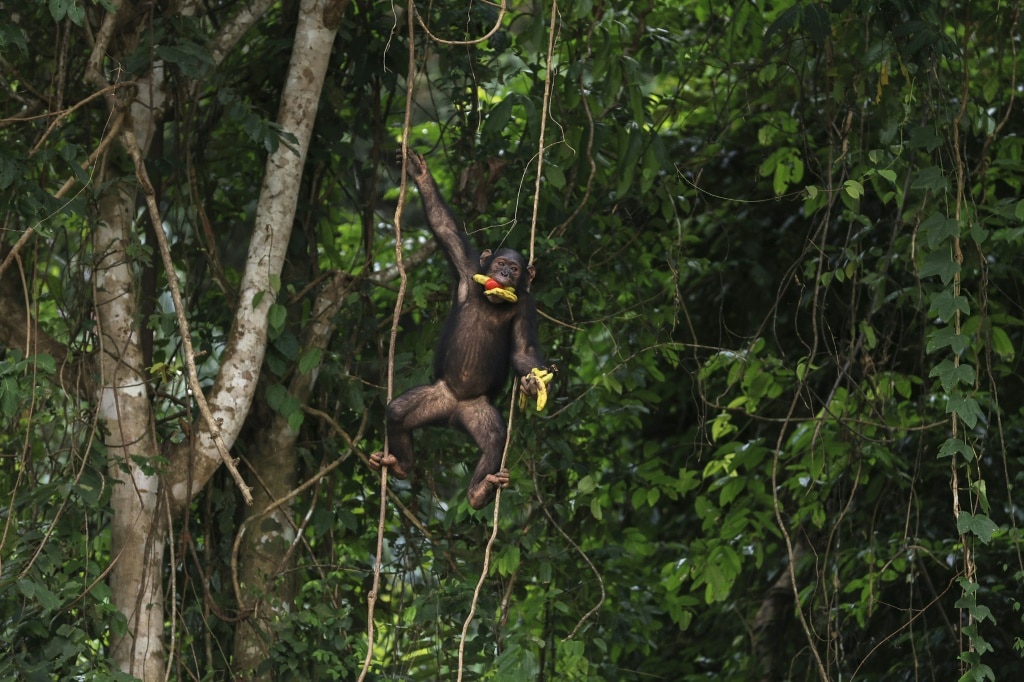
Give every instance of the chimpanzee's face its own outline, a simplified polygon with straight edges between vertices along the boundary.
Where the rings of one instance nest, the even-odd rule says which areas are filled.
[[[525,268],[515,256],[509,256],[503,255],[499,252],[491,261],[489,266],[485,274],[496,281],[503,287],[521,287],[521,279]]]
[[[504,288],[513,287],[517,293],[527,293],[535,273],[534,266],[528,265],[523,255],[513,249],[503,248],[492,254],[490,250],[483,251],[480,257],[481,273],[493,281],[485,288],[490,289],[495,285]],[[487,300],[494,304],[502,304],[506,302],[505,298],[494,296],[487,296]]]

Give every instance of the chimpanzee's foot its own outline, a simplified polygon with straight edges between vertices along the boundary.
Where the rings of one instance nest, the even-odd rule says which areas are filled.
[[[373,470],[377,471],[386,466],[393,477],[400,479],[405,479],[408,474],[403,467],[399,465],[397,458],[392,454],[379,451],[371,454],[369,458],[369,465]]]
[[[508,469],[503,469],[495,474],[489,474],[481,481],[476,485],[471,487],[468,491],[467,495],[471,506],[477,510],[481,509],[491,501],[499,488],[503,489],[508,487],[510,482],[510,477]]]

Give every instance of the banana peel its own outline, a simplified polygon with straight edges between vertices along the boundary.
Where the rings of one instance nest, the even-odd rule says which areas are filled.
[[[536,411],[542,411],[546,405],[548,397],[548,386],[552,381],[555,369],[553,368],[533,368],[529,374],[523,377],[524,381],[531,377],[537,380]],[[520,389],[519,398],[520,409],[526,409],[529,400],[527,394]]]
[[[483,285],[485,295],[494,298],[499,298],[510,303],[515,303],[517,300],[514,287],[503,287],[494,279],[482,274],[477,274],[473,276],[473,280]]]

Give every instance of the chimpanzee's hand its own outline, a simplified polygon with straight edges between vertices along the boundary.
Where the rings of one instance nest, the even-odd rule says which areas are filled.
[[[406,169],[409,177],[415,181],[418,185],[420,180],[431,176],[424,157],[420,154],[411,148],[407,148],[407,162]],[[397,153],[397,159],[400,165],[402,161],[402,153],[400,149]]]
[[[468,497],[471,507],[478,510],[487,505],[494,497],[495,493],[499,488],[503,489],[508,487],[510,482],[510,475],[508,469],[501,469],[495,474],[489,474],[474,487],[471,487],[468,491]]]
[[[553,365],[548,368],[535,368],[528,374],[523,376],[520,381],[520,408],[525,409],[527,396],[537,398],[537,410],[540,411],[546,406],[549,385],[557,368]]]
[[[375,471],[380,471],[382,467],[387,467],[392,476],[396,478],[403,479],[407,478],[408,473],[399,465],[396,457],[390,453],[386,454],[383,452],[374,452],[369,457],[369,467]]]

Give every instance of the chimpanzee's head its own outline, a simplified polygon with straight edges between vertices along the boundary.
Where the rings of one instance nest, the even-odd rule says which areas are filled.
[[[514,287],[517,291],[528,292],[535,275],[535,269],[532,265],[528,265],[525,258],[517,251],[506,248],[502,248],[493,253],[489,250],[482,251],[480,258],[481,273],[494,280],[502,287]],[[501,301],[491,300],[497,303]]]

